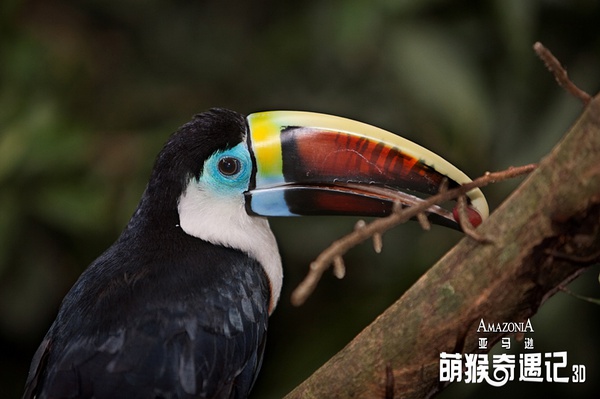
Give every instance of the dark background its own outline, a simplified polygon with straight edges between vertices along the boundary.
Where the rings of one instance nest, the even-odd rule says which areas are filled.
[[[596,0],[497,1],[389,0],[365,1],[135,1],[3,0],[0,4],[0,391],[3,399],[20,396],[31,357],[54,317],[61,299],[83,269],[118,236],[139,200],[155,157],[168,135],[195,113],[217,105],[246,113],[262,110],[289,109],[318,111],[359,119],[403,135],[437,152],[472,176],[538,160],[551,149],[582,110],[581,104],[561,90],[531,50],[538,39],[555,52],[578,85],[594,95],[600,88],[600,6]],[[347,277],[340,281],[328,274],[305,306],[296,309],[289,304],[290,293],[303,277],[311,260],[332,241],[351,229],[356,220],[340,218],[273,219],[272,226],[280,245],[286,275],[282,299],[271,321],[266,359],[253,398],[278,398],[293,388],[366,326],[462,237],[459,233],[438,227],[425,234],[415,223],[400,226],[384,236],[384,252],[377,256],[366,243],[347,255]],[[532,319],[536,352],[568,351],[568,364],[585,364],[588,381],[583,384],[527,384],[514,381],[501,388],[478,385],[454,384],[441,397],[505,397],[511,394],[544,397],[589,397],[597,395],[600,360],[599,307],[560,292]],[[600,296],[597,265],[569,287],[582,295]],[[493,210],[519,182],[511,181],[484,188]],[[523,353],[522,345],[513,340],[513,353]]]

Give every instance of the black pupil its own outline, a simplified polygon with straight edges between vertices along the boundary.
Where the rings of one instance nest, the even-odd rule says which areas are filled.
[[[240,162],[238,159],[230,157],[225,157],[220,160],[218,166],[220,171],[223,175],[230,176],[234,175],[238,173],[240,169]]]

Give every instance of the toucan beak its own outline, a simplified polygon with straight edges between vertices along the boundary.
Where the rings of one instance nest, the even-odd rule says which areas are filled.
[[[379,128],[349,119],[317,113],[290,111],[270,111],[251,114],[247,118],[249,128],[248,143],[255,167],[249,189],[245,194],[247,212],[252,215],[274,216],[330,215],[385,216],[392,212],[394,200],[409,206],[422,201],[424,196],[436,194],[445,180],[450,189],[471,181],[464,173],[436,154],[406,139]],[[469,219],[473,225],[477,225],[488,216],[488,205],[480,189],[474,189],[467,193]],[[433,223],[459,228],[452,211],[435,205],[428,212]]]

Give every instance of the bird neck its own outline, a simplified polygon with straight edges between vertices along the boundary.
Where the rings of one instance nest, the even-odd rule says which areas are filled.
[[[141,245],[153,252],[158,250],[162,254],[179,252],[188,246],[190,238],[197,239],[219,246],[235,249],[244,253],[259,262],[269,279],[271,297],[269,307],[270,314],[274,310],[278,301],[282,285],[283,271],[276,241],[265,218],[247,216],[245,211],[234,217],[229,214],[223,214],[218,207],[212,212],[203,213],[193,212],[180,216],[181,212],[191,204],[201,203],[201,199],[184,195],[175,187],[168,187],[164,181],[160,188],[151,182],[146,189],[138,207],[120,238],[120,244],[126,247]],[[182,228],[181,216],[191,228]],[[147,247],[147,243],[152,243],[152,249]]]

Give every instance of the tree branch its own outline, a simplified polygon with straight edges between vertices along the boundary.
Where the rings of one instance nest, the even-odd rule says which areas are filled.
[[[377,397],[412,398],[429,397],[445,387],[439,383],[439,352],[479,353],[476,332],[477,324],[482,317],[488,322],[523,321],[532,316],[545,301],[582,272],[588,265],[572,259],[594,259],[600,248],[600,95],[591,100],[579,119],[564,138],[517,190],[477,230],[483,237],[494,237],[494,245],[484,245],[467,236],[426,273],[396,302],[341,351],[285,398],[318,398]],[[486,335],[490,344],[497,342],[503,334],[496,333]],[[368,237],[367,226],[351,234]]]

